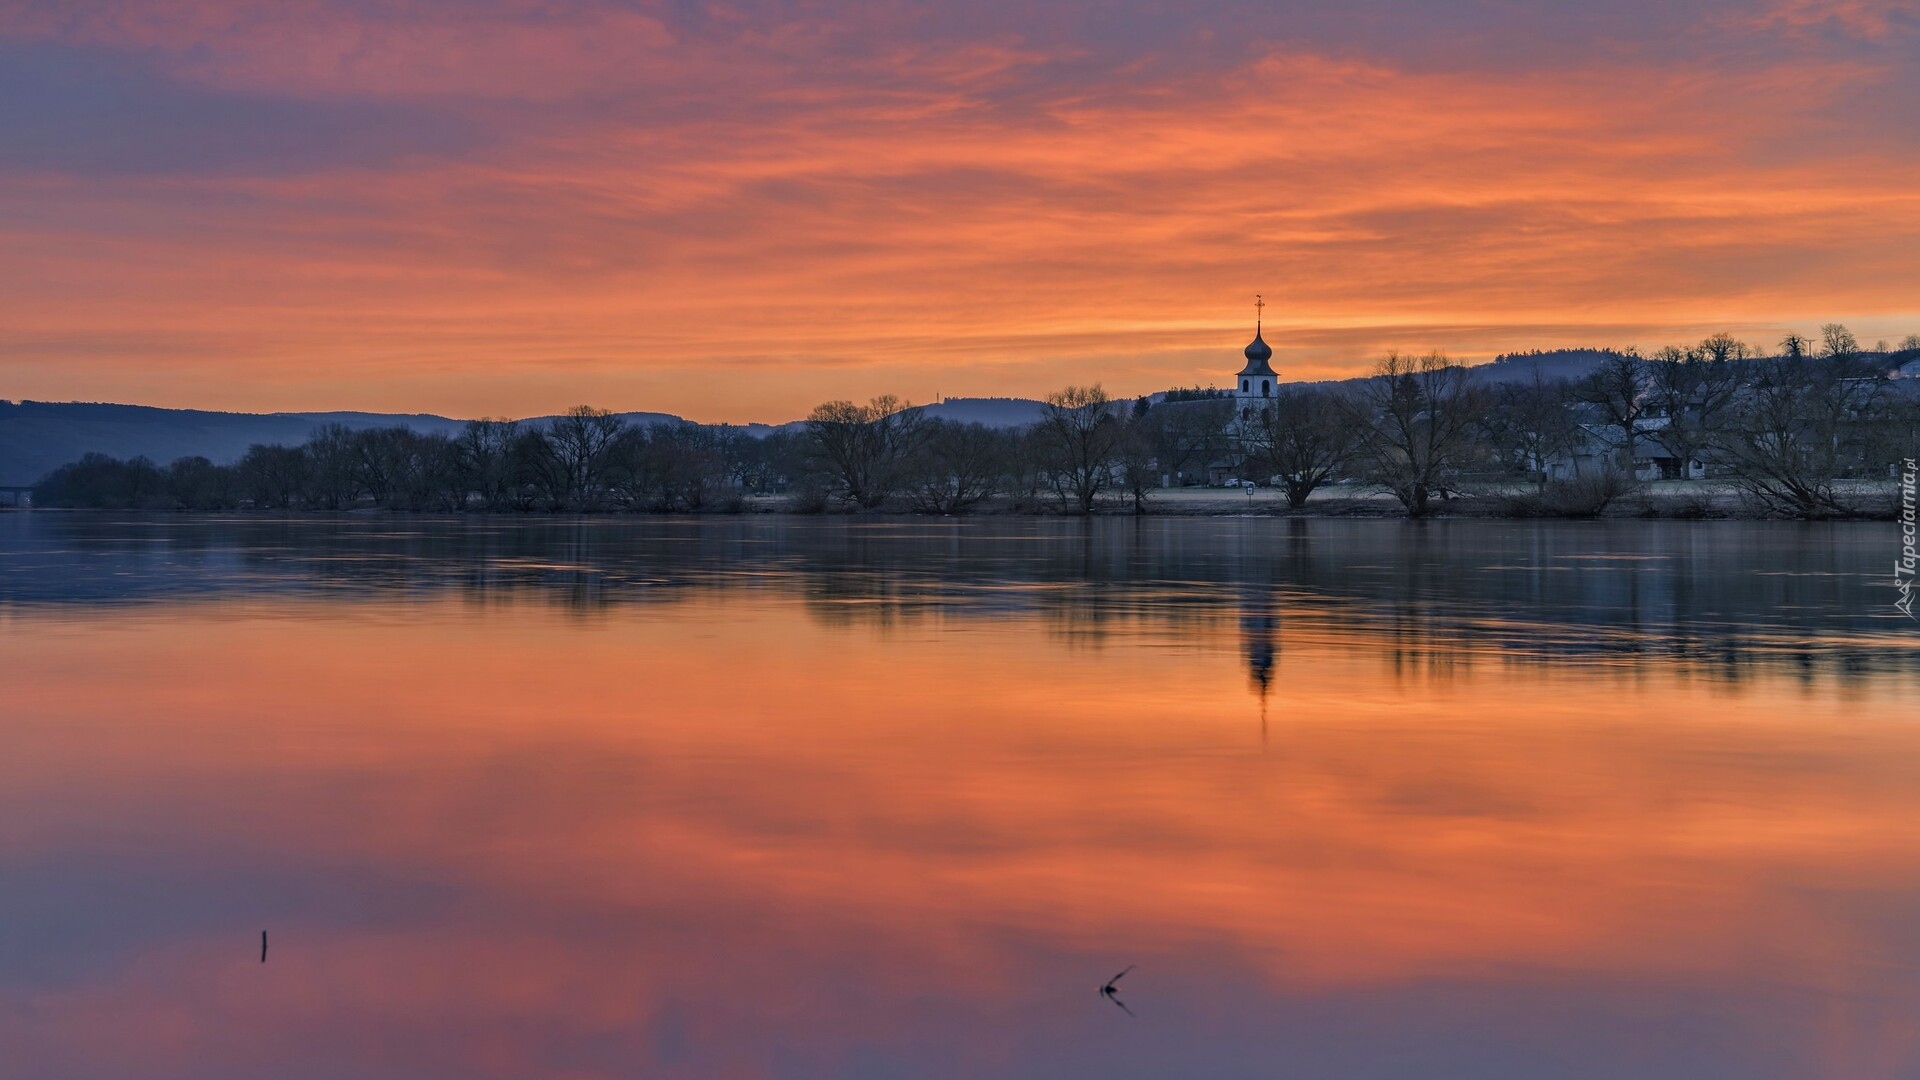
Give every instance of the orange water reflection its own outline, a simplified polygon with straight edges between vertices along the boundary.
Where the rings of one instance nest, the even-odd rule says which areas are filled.
[[[1808,680],[1781,669],[1726,683],[1668,664],[1527,665],[1470,653],[1409,666],[1380,628],[1264,617],[1121,620],[1091,640],[1029,611],[986,621],[932,613],[890,624],[823,618],[818,596],[717,590],[590,617],[529,600],[224,598],[118,610],[19,611],[0,622],[10,676],[0,740],[0,1035],[22,1076],[359,1076],[1270,1075],[1906,1077],[1920,1066],[1920,744],[1909,672]],[[1133,1023],[1091,990],[1128,962]],[[1248,657],[1273,656],[1265,705]],[[252,953],[262,926],[275,933],[269,964]]]

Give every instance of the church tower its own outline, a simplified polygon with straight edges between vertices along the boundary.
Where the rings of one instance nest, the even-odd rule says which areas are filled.
[[[1245,365],[1237,375],[1235,393],[1239,417],[1244,420],[1250,417],[1254,408],[1275,396],[1278,390],[1279,375],[1270,364],[1272,350],[1261,337],[1261,326],[1264,303],[1263,298],[1256,296],[1256,333],[1254,339],[1244,350]]]

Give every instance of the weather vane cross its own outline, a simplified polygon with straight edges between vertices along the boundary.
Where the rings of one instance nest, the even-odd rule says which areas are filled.
[[[1264,305],[1263,295],[1256,294],[1256,321],[1260,323]]]

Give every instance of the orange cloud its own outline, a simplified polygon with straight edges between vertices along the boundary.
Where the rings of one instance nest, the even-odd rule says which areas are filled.
[[[342,6],[204,5],[173,22],[118,9],[46,9],[20,33],[78,50],[149,49],[160,85],[192,87],[185,109],[272,127],[229,101],[298,100],[329,135],[333,166],[240,141],[219,169],[0,167],[4,368],[15,396],[100,398],[240,408],[367,407],[498,415],[539,413],[582,400],[717,419],[789,419],[829,396],[1035,393],[1093,377],[1126,394],[1219,379],[1234,364],[1252,292],[1265,293],[1284,372],[1309,379],[1355,372],[1386,347],[1442,348],[1472,359],[1519,347],[1687,340],[1723,328],[1766,338],[1840,318],[1870,341],[1920,329],[1913,134],[1882,117],[1886,101],[1914,100],[1913,77],[1884,44],[1907,32],[1897,5],[1879,9],[1872,43],[1846,47],[1761,31],[1729,36],[1705,15],[1672,31],[1698,53],[1682,63],[1662,41],[1593,43],[1554,63],[1442,64],[1403,43],[1268,37],[1226,47],[1210,36],[1117,45],[1037,30],[927,28],[885,5],[833,22],[711,9],[697,18],[592,5],[491,7],[463,17],[429,4],[405,19]],[[417,129],[435,139],[412,151],[392,133]]]

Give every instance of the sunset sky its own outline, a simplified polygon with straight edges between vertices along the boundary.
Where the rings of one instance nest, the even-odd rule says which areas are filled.
[[[1441,349],[1471,362],[1511,348],[1685,342],[1724,328],[1756,342],[1842,320],[1868,344],[1920,330],[1920,0],[1626,0],[1606,4],[1318,0],[1290,4],[1026,2],[787,4],[558,0],[185,0],[180,3],[0,0],[0,396],[254,410],[358,409],[528,416],[583,402],[718,421],[789,420],[829,397],[1035,395],[1074,381],[1129,394],[1228,379],[1263,293],[1276,363],[1289,379],[1358,372],[1387,348]]]

